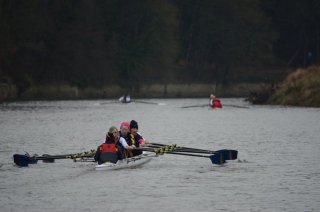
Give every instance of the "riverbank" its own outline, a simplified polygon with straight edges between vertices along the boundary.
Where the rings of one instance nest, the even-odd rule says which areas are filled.
[[[294,72],[288,75],[288,76],[280,85],[276,86],[274,92],[271,94],[266,103],[268,104],[285,105],[299,106],[316,107],[320,107],[320,66],[312,66],[305,69],[298,69]]]
[[[257,92],[250,92],[247,100],[253,104],[258,104],[281,105],[299,106],[310,107],[320,107],[320,66],[311,66],[304,69],[298,69],[290,73],[283,82],[267,87],[263,88]]]
[[[10,83],[8,83],[0,82],[0,102],[16,99],[17,97],[17,87],[14,85]]]
[[[208,97],[212,93],[213,93],[220,97],[247,97],[250,91],[258,91],[265,86],[271,87],[267,84],[255,83],[238,83],[226,85],[218,85],[214,83],[210,84],[192,83],[194,84],[162,84],[142,85],[132,91],[130,95],[134,98],[193,98]],[[117,85],[112,85],[101,87],[93,87],[81,88],[64,84],[54,85],[33,86],[18,95],[18,90],[15,85],[8,85],[3,84],[0,88],[0,101],[38,100],[58,100],[73,99],[71,100],[80,99],[107,99],[118,98],[126,92],[126,91]]]

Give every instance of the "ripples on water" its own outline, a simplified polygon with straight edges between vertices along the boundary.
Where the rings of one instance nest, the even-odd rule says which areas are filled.
[[[208,99],[146,99],[157,104],[134,103],[122,105],[112,101],[101,100],[91,101],[52,101],[24,102],[0,104],[0,199],[1,211],[94,211],[98,210],[113,211],[267,211],[320,211],[320,156],[319,131],[320,109],[306,108],[267,106],[250,106],[246,109],[234,106],[249,106],[240,99],[221,99],[227,106],[220,110],[212,110],[205,107],[181,108],[181,106],[206,104]],[[222,166],[213,166],[209,159],[169,155],[160,156],[149,163],[139,168],[106,172],[96,172],[90,163],[75,163],[70,160],[58,160],[54,163],[48,164],[40,162],[27,168],[19,168],[13,165],[12,155],[26,151],[32,154],[67,154],[95,148],[103,141],[107,129],[112,125],[119,126],[120,122],[133,119],[138,120],[140,132],[150,141],[161,143],[174,143],[186,146],[216,150],[226,148],[239,150],[239,160],[230,162]]]

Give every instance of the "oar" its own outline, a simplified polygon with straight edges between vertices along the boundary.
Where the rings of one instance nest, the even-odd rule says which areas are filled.
[[[197,105],[183,106],[179,108],[187,108],[202,107],[210,107],[209,104],[204,104],[202,105]],[[231,107],[240,108],[244,108],[248,109],[250,107],[245,106],[241,106],[228,104],[222,104],[223,108],[224,106],[227,107]]]
[[[111,100],[113,101],[101,102],[100,101],[100,105],[111,104],[115,104],[120,102],[116,100]]]
[[[160,105],[165,105],[165,103],[161,103],[151,102],[139,100],[133,100],[133,102],[147,104]]]
[[[167,146],[170,148],[174,148],[174,151],[177,152],[185,152],[196,153],[211,154],[220,153],[224,151],[230,151],[228,150],[220,150],[216,151],[206,150],[190,148],[184,147],[175,146],[171,147],[173,146]],[[160,147],[167,147],[165,146],[149,145],[147,146],[150,147],[155,148]],[[233,149],[232,151],[234,151]]]
[[[225,159],[223,155],[221,154],[214,154],[209,156],[205,155],[201,155],[185,153],[177,152],[168,152],[168,154],[172,154],[188,156],[199,157],[209,158],[213,164],[217,164],[220,165],[224,163],[225,163]]]
[[[248,109],[250,107],[246,106],[242,106],[229,104],[223,104],[223,106],[229,107],[242,108]]]
[[[175,152],[175,150],[173,149],[171,150],[165,147],[156,148],[137,148],[144,151],[149,151],[154,152],[157,154],[172,154],[188,156],[197,157],[209,158],[213,164],[217,164],[220,165],[226,162],[223,155],[219,153],[215,153],[215,154],[209,156],[205,155],[193,154],[187,153]]]
[[[210,154],[214,154],[218,153],[223,154],[226,160],[233,160],[237,159],[237,152],[236,150],[232,150],[224,149],[215,151],[207,150],[198,149],[185,147],[180,147],[176,146],[174,150],[176,152],[184,152],[199,153]],[[160,146],[158,145],[149,145],[150,147],[154,147],[155,148]],[[171,147],[170,145],[169,147]]]
[[[233,160],[237,159],[238,151],[236,150],[223,149],[215,151],[209,150],[200,149],[194,148],[184,147],[180,147],[174,144],[172,145],[156,143],[151,143],[147,144],[152,146],[150,147],[166,147],[166,146],[172,149],[173,148],[174,148],[176,152],[188,152],[195,153],[214,154],[222,154],[225,160]]]
[[[210,105],[206,104],[204,105],[195,105],[183,106],[179,108],[188,108],[201,107],[207,107]]]
[[[19,154],[15,154],[13,155],[14,161],[15,164],[22,167],[28,166],[28,164],[32,164],[37,163],[38,160],[42,160],[44,162],[54,162],[55,159],[72,159],[88,157],[93,157],[95,153],[95,150],[91,150],[89,151],[80,153],[61,155],[53,155],[31,156],[28,154],[23,155]]]

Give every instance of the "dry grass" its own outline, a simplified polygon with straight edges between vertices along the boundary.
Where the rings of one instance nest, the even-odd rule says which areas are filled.
[[[300,69],[290,74],[282,84],[278,87],[273,95],[269,98],[268,103],[273,104],[290,105],[301,106],[320,107],[320,66],[312,66],[305,69]]]

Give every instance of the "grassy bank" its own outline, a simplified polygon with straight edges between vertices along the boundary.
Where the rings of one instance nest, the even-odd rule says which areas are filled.
[[[301,106],[316,107],[320,107],[320,66],[312,66],[305,69],[299,69],[289,75],[284,81],[284,82],[277,86],[273,94],[269,98],[267,102],[269,104],[286,105]]]

